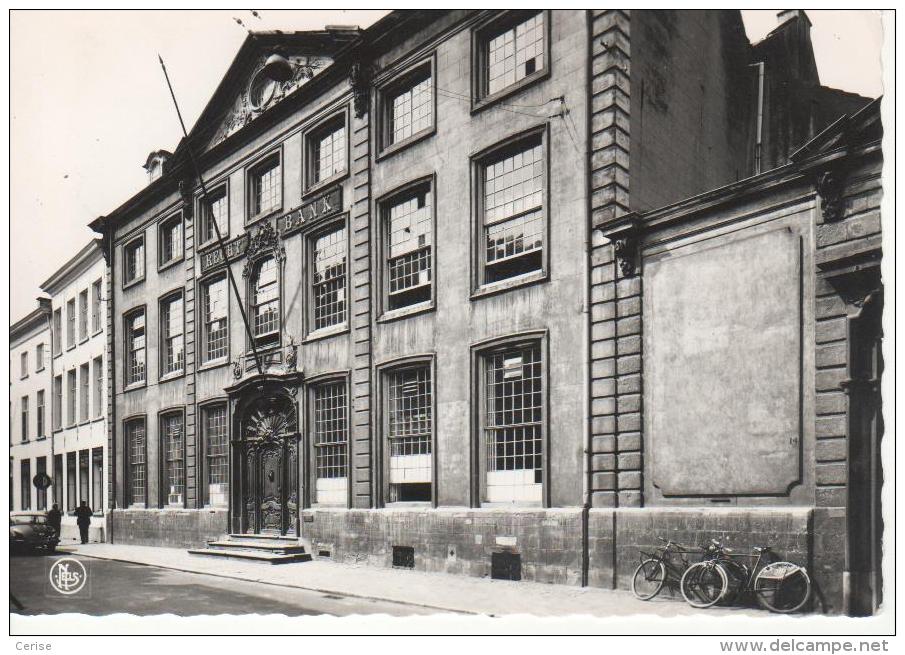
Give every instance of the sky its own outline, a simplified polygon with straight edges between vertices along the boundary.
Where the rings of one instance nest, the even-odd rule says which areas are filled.
[[[42,283],[95,235],[86,224],[118,207],[147,183],[147,175],[142,166],[151,150],[176,148],[181,132],[157,58],[158,52],[165,61],[188,129],[194,124],[247,35],[246,30],[287,30],[321,29],[326,25],[356,25],[367,27],[387,12],[379,10],[340,10],[320,11],[260,10],[257,18],[248,10],[219,11],[10,11],[10,241],[11,323],[33,310]],[[823,84],[872,97],[882,94],[880,55],[883,35],[879,13],[871,11],[808,11],[818,69]],[[776,26],[776,11],[742,10],[748,37],[754,43]]]

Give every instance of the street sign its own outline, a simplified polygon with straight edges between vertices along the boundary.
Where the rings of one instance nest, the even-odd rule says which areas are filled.
[[[51,477],[46,473],[42,472],[36,474],[33,478],[33,485],[39,490],[45,490],[51,486],[52,482]]]

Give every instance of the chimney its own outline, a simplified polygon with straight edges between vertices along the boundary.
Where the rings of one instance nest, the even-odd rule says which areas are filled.
[[[795,9],[793,10],[783,10],[777,13],[777,25],[779,26],[795,19],[801,19],[806,22],[807,27],[811,27],[811,23],[805,11],[800,9]]]
[[[164,171],[164,167],[172,155],[169,151],[163,150],[156,150],[149,154],[143,167],[147,171],[150,183],[161,177]]]

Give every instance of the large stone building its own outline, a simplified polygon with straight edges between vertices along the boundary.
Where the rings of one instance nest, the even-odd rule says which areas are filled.
[[[747,288],[728,276],[725,303],[715,270],[738,252],[721,253],[690,273],[664,254],[638,254],[638,215],[778,167],[831,122],[869,101],[819,86],[804,13],[783,12],[780,26],[760,44],[749,45],[738,11],[462,11],[392,13],[364,31],[332,26],[321,32],[251,34],[194,127],[173,153],[158,149],[148,159],[149,185],[92,226],[104,236],[108,284],[110,502],[109,537],[116,542],[198,547],[229,532],[302,538],[317,556],[434,570],[562,583],[625,587],[639,547],[680,529],[690,542],[728,533],[736,545],[764,539],[818,567],[811,545],[820,485],[810,403],[797,416],[782,400],[814,369],[814,358],[803,358],[804,372],[766,370],[787,350],[771,351],[769,339],[812,328],[813,305],[803,301],[803,324],[781,314],[796,293],[813,294],[813,281],[788,284],[794,273],[787,233],[763,237],[773,271],[752,290],[766,299],[750,317],[764,328],[755,353],[730,353],[731,329],[703,337],[682,299],[736,309]],[[724,393],[723,374],[711,362],[689,383],[668,364],[694,358],[688,348],[715,353],[759,385],[749,404]],[[718,467],[736,447],[759,442],[742,464]],[[718,411],[681,414],[676,394],[685,399]],[[799,267],[813,263],[812,241],[804,240]],[[660,262],[678,273],[643,278]],[[652,319],[650,290],[667,301]],[[723,454],[694,468],[702,449]],[[702,277],[707,293],[690,291]]]

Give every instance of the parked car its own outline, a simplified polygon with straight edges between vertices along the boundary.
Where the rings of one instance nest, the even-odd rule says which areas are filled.
[[[10,551],[18,550],[23,551],[43,549],[50,553],[54,552],[59,542],[58,536],[55,529],[47,523],[46,512],[11,512],[10,517],[10,528],[9,532],[10,544]]]

